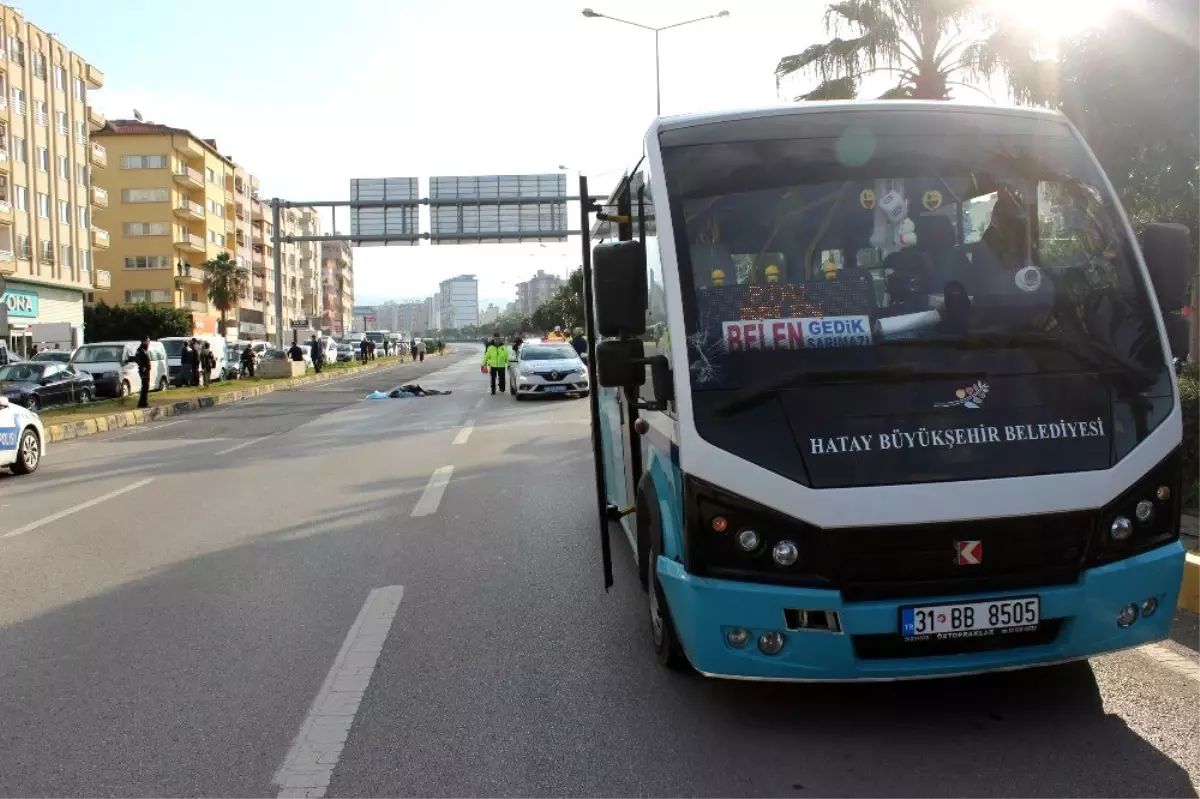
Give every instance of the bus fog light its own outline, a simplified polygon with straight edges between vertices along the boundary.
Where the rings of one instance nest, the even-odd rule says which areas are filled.
[[[759,548],[760,542],[759,534],[754,529],[743,529],[737,533],[737,542],[740,548],[746,552],[751,552]]]
[[[1149,597],[1142,603],[1141,614],[1144,617],[1150,617],[1158,610],[1158,600],[1154,597]]]
[[[1154,506],[1152,502],[1148,500],[1140,500],[1135,507],[1135,516],[1138,522],[1145,524],[1149,522],[1153,517],[1154,513]]]
[[[1127,539],[1132,535],[1133,529],[1132,524],[1128,518],[1124,516],[1118,516],[1112,522],[1110,528],[1110,536],[1115,540],[1121,541]]]
[[[1168,486],[1159,486],[1156,490],[1156,498],[1160,501],[1166,502],[1171,496],[1171,492]]]
[[[797,562],[798,558],[798,549],[794,543],[787,540],[777,542],[772,551],[772,556],[774,560],[778,565],[786,567],[791,566]]]
[[[737,648],[743,648],[748,642],[750,638],[750,632],[743,628],[734,628],[727,633],[727,640],[730,645]]]
[[[778,632],[773,631],[762,634],[758,640],[758,648],[763,654],[770,655],[776,655],[781,651],[784,645],[784,636]]]
[[[1139,612],[1138,604],[1131,603],[1121,608],[1117,618],[1117,626],[1123,628],[1129,627],[1137,620]]]

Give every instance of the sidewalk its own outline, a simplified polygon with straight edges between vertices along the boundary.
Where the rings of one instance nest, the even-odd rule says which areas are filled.
[[[121,428],[130,427],[219,405],[262,396],[281,390],[290,390],[316,383],[410,363],[412,358],[392,356],[363,365],[330,368],[319,374],[311,374],[297,378],[257,379],[250,381],[231,381],[212,387],[207,391],[198,391],[184,400],[172,391],[150,394],[151,407],[146,409],[128,408],[123,406],[136,404],[137,396],[123,400],[105,402],[108,408],[96,408],[93,415],[89,415],[85,405],[64,411],[52,410],[42,415],[47,438],[51,442],[70,440]],[[245,388],[233,388],[237,383],[253,383]],[[451,354],[454,350],[447,348],[445,355]],[[431,358],[444,356],[426,355]]]

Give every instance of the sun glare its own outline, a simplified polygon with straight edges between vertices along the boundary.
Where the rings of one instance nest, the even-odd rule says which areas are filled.
[[[1050,39],[1073,36],[1088,29],[1103,26],[1112,12],[1120,5],[1128,4],[1129,0],[990,0],[996,11]]]

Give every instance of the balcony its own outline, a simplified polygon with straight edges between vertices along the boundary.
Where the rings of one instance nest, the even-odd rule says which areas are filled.
[[[103,128],[106,123],[106,119],[103,114],[90,105],[87,109],[87,120],[91,130],[95,131]]]
[[[17,266],[14,254],[11,250],[0,249],[0,275],[15,274],[17,270]]]
[[[262,204],[259,200],[254,199],[251,204],[251,220],[257,222],[262,222],[264,219],[264,213]]]
[[[186,252],[201,253],[206,253],[206,244],[204,239],[198,235],[187,233],[176,233],[175,247]]]
[[[190,136],[184,135],[173,135],[173,147],[184,159],[203,159],[205,155],[205,149],[198,141]]]
[[[101,168],[107,167],[107,153],[104,146],[92,141],[90,149],[90,156],[89,160],[92,165]]]
[[[104,73],[92,65],[88,64],[85,71],[85,79],[89,86],[94,89],[99,89],[103,88],[104,82]]]
[[[205,208],[198,203],[188,200],[182,197],[174,210],[175,215],[180,218],[193,221],[203,221],[206,217]]]
[[[94,226],[91,231],[91,240],[93,248],[100,249],[107,249],[110,245],[110,237],[108,231]]]
[[[187,188],[194,189],[202,189],[204,186],[204,179],[202,174],[198,171],[181,163],[173,174],[174,179],[176,183]]]
[[[0,197],[0,222],[11,224],[12,220],[12,206],[7,196]]]
[[[92,186],[90,192],[91,205],[97,208],[107,208],[109,204],[108,192],[103,188],[96,186]]]
[[[111,287],[111,274],[109,270],[96,269],[94,272],[94,278],[93,289],[100,291],[108,291]]]
[[[177,265],[176,270],[176,277],[179,281],[199,284],[203,284],[206,278],[206,271],[200,267],[194,267],[187,263]]]
[[[0,146],[0,173],[7,173],[10,171],[9,154],[6,143],[2,146]]]
[[[208,303],[197,301],[188,301],[186,304],[187,309],[195,313],[207,314],[208,310]]]

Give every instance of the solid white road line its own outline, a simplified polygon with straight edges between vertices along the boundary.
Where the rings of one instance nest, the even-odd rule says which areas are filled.
[[[1170,647],[1161,643],[1147,645],[1134,650],[1178,675],[1200,683],[1200,663],[1175,651]]]
[[[466,444],[469,437],[474,427],[474,420],[468,420],[459,431],[452,443],[456,445]]]
[[[454,469],[452,465],[437,468],[431,476],[418,502],[411,512],[411,517],[415,518],[430,515],[436,512],[439,506]]]
[[[251,445],[280,435],[282,433],[277,433],[249,440],[229,448],[215,453],[216,456],[223,456],[235,452]]]
[[[95,506],[101,503],[144,486],[152,482],[155,478],[151,477],[139,481],[119,489],[55,513],[4,534],[1,538],[10,538],[30,532],[50,523]]]
[[[372,590],[355,620],[284,761],[274,778],[279,797],[324,797],[341,753],[402,599],[403,586],[393,585]]]

